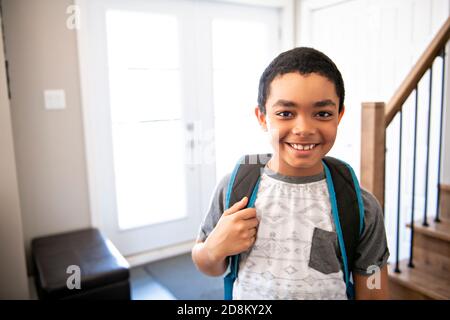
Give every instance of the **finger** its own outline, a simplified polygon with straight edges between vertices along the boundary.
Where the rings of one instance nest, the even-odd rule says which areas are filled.
[[[250,230],[249,228],[248,235],[250,237],[254,237],[256,235],[257,231],[257,229],[255,228],[251,228]]]
[[[243,209],[238,212],[237,213],[238,218],[241,219],[251,219],[256,217],[257,216],[255,208],[247,208]]]
[[[224,211],[223,215],[229,215],[233,214],[238,211],[242,209],[247,205],[248,199],[249,198],[245,197],[243,198],[228,209]]]
[[[245,229],[249,229],[256,228],[259,224],[259,220],[257,218],[253,218],[251,219],[247,219],[244,221],[244,225]]]

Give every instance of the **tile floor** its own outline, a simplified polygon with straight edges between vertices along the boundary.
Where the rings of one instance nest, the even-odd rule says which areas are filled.
[[[164,287],[154,280],[151,276],[145,269],[145,267],[137,267],[130,270],[130,276],[131,290],[132,300],[176,300],[176,298]]]

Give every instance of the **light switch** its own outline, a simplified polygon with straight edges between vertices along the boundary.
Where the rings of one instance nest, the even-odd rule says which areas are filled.
[[[48,110],[58,110],[63,109],[66,107],[65,96],[65,91],[63,90],[45,90],[44,93],[45,104],[45,108]]]

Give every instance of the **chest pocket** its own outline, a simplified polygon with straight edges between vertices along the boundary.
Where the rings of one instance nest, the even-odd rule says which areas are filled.
[[[337,234],[334,232],[327,231],[319,228],[315,228],[313,234],[310,255],[309,267],[318,271],[325,274],[329,274],[339,272],[341,268],[338,258],[338,254],[336,245],[337,241]]]

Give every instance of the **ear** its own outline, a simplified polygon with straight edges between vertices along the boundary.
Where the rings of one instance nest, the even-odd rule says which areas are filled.
[[[257,119],[260,125],[264,131],[267,131],[266,115],[260,111],[259,107],[257,106],[256,106],[254,111]]]
[[[344,106],[343,104],[342,109],[338,116],[338,124],[339,124],[345,112],[345,104]]]

